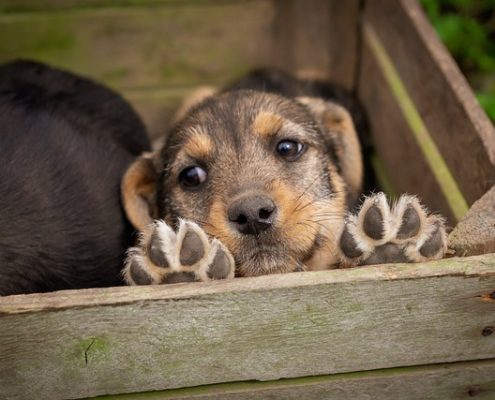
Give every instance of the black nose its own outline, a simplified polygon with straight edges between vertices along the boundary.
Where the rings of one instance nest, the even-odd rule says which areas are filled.
[[[276,212],[276,207],[274,203],[269,197],[258,195],[247,195],[235,200],[230,206],[228,210],[228,216],[229,220],[241,234],[257,234],[268,229],[272,226]]]

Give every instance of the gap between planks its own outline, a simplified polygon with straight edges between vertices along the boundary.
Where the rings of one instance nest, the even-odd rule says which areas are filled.
[[[347,385],[356,380],[370,380],[392,378],[398,378],[413,375],[432,374],[446,372],[450,370],[459,370],[470,368],[495,369],[495,359],[478,360],[415,366],[390,368],[315,376],[296,378],[283,379],[271,381],[257,381],[231,382],[193,387],[147,392],[91,397],[87,399],[110,400],[146,400],[200,398],[218,395],[237,394],[262,395],[264,391],[292,388],[301,388],[329,384],[340,381]],[[467,387],[466,393],[470,398],[473,391],[472,387]],[[495,391],[490,390],[491,395],[495,397]]]

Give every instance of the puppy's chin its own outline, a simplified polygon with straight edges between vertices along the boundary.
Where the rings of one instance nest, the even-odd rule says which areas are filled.
[[[233,254],[236,264],[236,270],[238,275],[244,277],[293,272],[302,270],[302,265],[301,261],[304,257],[304,255],[297,256],[290,253],[287,247],[283,246],[270,246],[262,245],[257,247],[246,246],[237,254]]]
[[[286,255],[282,256],[274,255],[273,252],[269,253],[264,251],[260,251],[255,253],[246,260],[242,261],[240,260],[236,260],[236,270],[238,275],[244,277],[293,272],[297,270],[299,264],[296,259]]]

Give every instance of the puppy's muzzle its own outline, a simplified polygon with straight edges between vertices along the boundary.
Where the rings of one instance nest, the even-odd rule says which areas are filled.
[[[265,195],[257,194],[248,194],[235,199],[228,208],[228,218],[232,226],[240,233],[248,235],[255,235],[267,230],[272,227],[276,216],[277,208],[275,204],[271,198]]]

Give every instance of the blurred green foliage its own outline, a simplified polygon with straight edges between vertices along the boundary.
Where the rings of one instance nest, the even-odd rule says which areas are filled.
[[[455,58],[461,69],[474,89],[478,99],[492,120],[495,121],[495,0],[420,0],[440,37]]]

